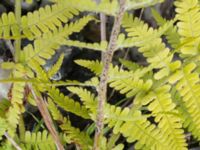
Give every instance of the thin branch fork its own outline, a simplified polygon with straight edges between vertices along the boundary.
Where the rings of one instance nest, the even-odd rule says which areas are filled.
[[[53,125],[53,122],[50,115],[46,105],[43,99],[39,96],[37,96],[32,86],[29,86],[29,87],[34,98],[36,102],[38,108],[43,118],[46,125],[52,136],[54,140],[58,150],[64,150],[64,149],[63,145],[62,145],[58,134],[56,130]]]
[[[120,6],[118,14],[116,16],[111,34],[109,43],[108,48],[105,54],[104,65],[102,73],[100,77],[100,83],[98,87],[98,103],[97,114],[96,127],[95,138],[94,143],[93,150],[99,150],[100,148],[100,142],[103,136],[103,132],[104,124],[103,125],[104,119],[104,107],[106,99],[107,91],[107,87],[108,77],[109,67],[113,57],[113,54],[115,50],[117,47],[117,39],[120,31],[120,27],[124,13],[125,13],[125,8],[126,0],[120,0]]]

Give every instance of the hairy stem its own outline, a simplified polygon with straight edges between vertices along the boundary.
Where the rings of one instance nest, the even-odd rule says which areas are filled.
[[[19,26],[19,33],[20,31],[21,17],[21,0],[15,0],[15,14],[17,22]],[[21,45],[21,39],[16,39],[15,42],[15,59],[14,57],[16,63],[17,62],[18,62],[20,57]]]
[[[50,114],[44,101],[41,97],[42,96],[37,96],[34,89],[32,89],[34,88],[30,86],[30,89],[33,96],[36,102],[38,108],[43,118],[45,123],[53,138],[57,147],[57,150],[64,150],[64,149],[63,145],[62,145],[58,134],[56,130],[53,125],[53,122],[51,118]]]
[[[113,54],[115,50],[117,47],[117,39],[120,31],[120,27],[121,23],[125,10],[125,6],[126,0],[120,0],[120,8],[118,13],[116,16],[111,34],[109,43],[107,51],[105,52],[104,65],[102,73],[100,79],[100,83],[98,89],[98,104],[97,113],[96,128],[94,144],[93,149],[95,150],[99,150],[100,148],[100,142],[103,136],[103,132],[104,124],[103,125],[104,119],[104,107],[106,99],[107,91],[107,87],[108,77],[109,67],[112,60]]]

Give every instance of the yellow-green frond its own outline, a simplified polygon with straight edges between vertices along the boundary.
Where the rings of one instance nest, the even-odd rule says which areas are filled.
[[[51,88],[46,89],[48,90],[49,95],[56,104],[58,104],[58,106],[62,108],[66,111],[68,111],[82,117],[86,119],[87,119],[91,118],[89,117],[89,113],[87,109],[78,102],[77,102],[61,93],[58,88],[53,87]]]
[[[165,142],[168,143],[168,148],[170,149],[179,150],[186,149],[187,144],[186,143],[184,132],[182,128],[182,122],[180,117],[178,113],[179,112],[175,110],[176,105],[172,101],[170,92],[171,86],[167,85],[166,85],[151,91],[143,97],[138,98],[135,102],[136,106],[138,102],[138,99],[142,105],[146,106],[155,118],[155,122],[157,122],[159,127],[163,133],[163,138],[165,138]]]
[[[82,133],[79,129],[72,126],[70,120],[64,117],[63,116],[54,103],[49,98],[48,103],[48,107],[52,115],[54,120],[58,121],[60,125],[59,126],[66,135],[66,136],[68,140],[64,142],[70,143],[74,143],[80,146],[81,149],[86,150],[91,149],[93,141],[92,140],[86,133],[82,131]]]
[[[63,63],[64,55],[65,54],[61,54],[59,57],[59,59],[57,61],[47,72],[48,77],[51,78],[58,72],[61,67],[62,63]]]
[[[85,48],[99,51],[106,51],[107,47],[107,43],[106,41],[102,41],[99,43],[87,43],[78,41],[68,40],[63,43],[64,44],[69,46],[73,46],[81,48]]]
[[[199,133],[200,126],[199,124],[200,120],[200,116],[198,115],[200,112],[200,103],[199,99],[200,95],[200,82],[199,75],[196,71],[195,73],[196,64],[191,62],[191,63],[185,65],[179,69],[173,74],[171,76],[169,79],[169,81],[171,84],[175,84],[176,89],[180,94],[181,100],[180,100],[183,106],[179,109],[183,108],[187,108],[186,109],[181,111],[183,112],[181,113],[188,114],[187,116],[190,116],[190,120],[189,118],[185,120],[184,121],[188,128],[196,138],[200,139],[200,131]]]
[[[42,65],[44,65],[46,59],[50,59],[55,53],[56,50],[62,45],[64,45],[67,40],[65,39],[71,34],[74,32],[78,32],[90,21],[94,19],[92,16],[86,16],[77,21],[66,25],[64,27],[60,27],[59,29],[54,30],[54,32],[49,32],[45,34],[40,38],[34,41],[34,45],[28,44],[24,49],[20,54],[21,54],[20,58],[21,62],[25,63],[25,64],[29,63],[30,60],[34,59],[34,60],[39,62]]]
[[[199,31],[200,19],[200,6],[198,0],[178,0],[175,2],[176,10],[177,13],[176,18],[180,21],[177,23],[178,31],[178,32],[181,37],[181,42],[183,45],[180,50],[181,50],[181,53],[184,54],[194,55],[198,53],[198,49],[200,42],[200,35]]]
[[[26,131],[24,137],[23,141],[21,138],[21,143],[24,143],[20,145],[22,146],[24,150],[40,149],[38,150],[56,150],[56,145],[53,143],[55,143],[51,135],[45,130],[41,132],[34,132]]]

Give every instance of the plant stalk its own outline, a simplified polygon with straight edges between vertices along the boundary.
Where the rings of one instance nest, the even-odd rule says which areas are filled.
[[[96,127],[94,143],[93,150],[100,150],[101,139],[103,138],[103,133],[104,123],[103,125],[104,119],[104,107],[106,99],[107,91],[107,87],[108,77],[109,67],[113,57],[113,54],[115,50],[117,47],[117,39],[120,31],[120,27],[124,13],[125,13],[125,8],[126,0],[120,0],[120,6],[118,14],[116,16],[112,30],[108,47],[107,51],[105,53],[104,65],[102,73],[100,77],[100,81],[97,91],[98,89],[98,105],[97,112]]]
[[[38,108],[43,118],[45,123],[53,138],[57,147],[57,150],[64,150],[64,148],[61,142],[58,134],[53,124],[53,122],[51,118],[50,114],[44,101],[41,97],[42,96],[37,96],[35,92],[35,91],[32,86],[29,86],[29,87],[34,98],[36,102]]]
[[[19,29],[19,33],[21,33],[21,28],[20,30],[21,22],[21,0],[15,0],[15,14],[17,22]],[[20,39],[16,39],[15,42],[15,54],[14,58],[15,62],[19,62],[21,47],[21,39],[19,38]]]

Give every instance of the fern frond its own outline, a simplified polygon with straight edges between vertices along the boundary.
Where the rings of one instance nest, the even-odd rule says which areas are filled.
[[[120,58],[119,60],[122,65],[129,70],[135,71],[136,70],[142,67],[143,66],[141,66],[138,64],[129,60],[122,59]]]
[[[153,149],[158,149],[162,150],[166,148],[167,149],[163,139],[162,138],[162,134],[160,130],[161,129],[156,128],[156,126],[147,121],[146,117],[141,115],[141,112],[136,110],[130,110],[129,108],[125,108],[123,109],[119,107],[117,107],[113,105],[105,104],[105,108],[104,113],[105,121],[104,123],[108,124],[109,127],[113,128],[114,133],[121,133],[126,137],[128,142],[132,142],[137,141],[136,147],[139,149],[145,146],[149,147]],[[79,96],[86,106],[90,106],[88,108],[92,111],[97,111],[92,109],[97,108],[93,106],[98,104],[94,101],[96,101],[96,97],[90,92],[85,89],[76,87],[69,87],[68,90],[69,90],[74,93],[75,93]]]
[[[18,123],[19,119],[19,115],[23,112],[24,112],[24,108],[23,104],[24,96],[25,82],[15,82],[17,83],[13,83],[11,90],[11,95],[10,102],[11,100],[11,105],[8,110],[6,114],[7,118],[8,121],[12,128],[15,129]],[[14,70],[13,71],[13,76],[16,78],[23,78],[27,75],[26,73],[27,71],[25,67],[19,64],[18,64],[16,69]]]
[[[55,4],[52,6],[46,6],[45,8],[41,8],[37,11],[32,12],[34,13],[29,12],[26,16],[22,16],[21,21],[21,23],[20,28],[13,12],[11,12],[7,14],[5,13],[1,16],[0,21],[0,37],[3,38],[9,39],[16,38],[21,38],[20,33],[20,29],[22,32],[22,37],[25,37],[31,39],[42,35],[42,33],[46,33],[50,31],[50,30],[54,31],[57,27],[61,27],[62,23],[66,23],[69,19],[78,14],[77,10],[73,8],[70,8],[66,9],[66,6],[61,4]]]
[[[143,97],[140,97],[140,101],[144,106],[148,105],[147,107],[152,113],[152,114],[155,118],[155,122],[157,122],[158,126],[161,130],[161,132],[164,132],[163,135],[166,139],[165,143],[168,143],[168,148],[171,149],[177,150],[182,149],[186,149],[187,144],[186,143],[185,139],[184,132],[181,128],[182,128],[182,124],[181,119],[177,114],[179,112],[174,109],[176,105],[172,102],[171,95],[169,94],[171,86],[167,85],[166,85],[151,91]],[[135,101],[136,105],[137,105],[138,101]]]
[[[53,143],[55,143],[53,139],[49,133],[45,130],[41,132],[34,132],[26,131],[24,137],[25,137],[23,140],[21,139],[22,144],[23,142],[22,146],[24,149],[29,150],[36,149],[43,150],[47,149],[52,150],[56,150],[56,145]]]
[[[61,54],[59,57],[59,58],[55,64],[47,71],[47,74],[50,80],[57,72],[58,72],[61,67],[62,63],[63,63],[64,55],[65,54]]]
[[[2,137],[8,128],[8,124],[6,120],[7,119],[4,119],[0,117],[0,140],[2,140]]]
[[[10,101],[9,101],[6,99],[2,99],[0,102],[0,118],[5,118],[6,117],[5,114],[6,110],[8,109],[11,104]]]
[[[177,13],[176,18],[180,21],[177,23],[178,31],[178,32],[181,37],[181,44],[182,42],[184,46],[181,47],[181,53],[184,54],[194,55],[198,53],[198,47],[200,43],[200,36],[199,31],[200,19],[199,21],[200,15],[200,6],[198,0],[179,0],[175,2],[176,10]]]
[[[128,37],[135,41],[134,46],[138,47],[139,52],[141,52],[147,60],[147,62],[154,66],[152,68],[161,69],[160,71],[162,75],[157,76],[153,76],[157,79],[160,79],[164,77],[165,76],[169,75],[170,70],[169,66],[172,60],[173,55],[170,53],[170,49],[166,47],[161,38],[159,37],[161,36],[163,31],[161,32],[150,27],[149,29],[148,25],[143,23],[143,22],[136,18],[133,19],[132,18],[132,17],[126,15],[122,24],[125,28],[128,34]],[[126,25],[132,20],[132,26]],[[132,19],[131,20],[128,21],[128,23],[125,21],[129,19]]]
[[[97,101],[96,96],[87,90],[82,88],[74,87],[68,87],[67,89],[72,92],[78,95],[85,106],[86,108],[90,110],[90,113],[89,113],[92,119],[96,118],[97,108]]]
[[[91,0],[79,0],[67,1],[67,2],[64,0],[59,0],[61,1],[70,7],[78,9],[80,11],[85,11],[98,12],[102,12],[108,15],[112,15],[115,16],[118,10],[119,5],[117,0],[109,1],[111,0],[102,0],[98,5],[95,1]]]
[[[67,25],[64,26],[66,27],[61,27],[57,30],[53,30],[55,31],[53,33],[49,32],[50,33],[45,34],[40,38],[34,41],[34,46],[30,45],[32,44],[27,45],[21,53],[20,59],[23,63],[27,64],[30,60],[34,59],[34,60],[39,62],[41,64],[39,65],[44,65],[46,59],[50,59],[54,54],[57,49],[66,42],[66,38],[68,38],[68,36],[74,32],[78,32],[90,21],[94,19],[92,16],[87,16],[73,23],[71,23]]]
[[[56,104],[58,104],[58,106],[62,108],[66,111],[68,111],[82,117],[86,119],[89,119],[90,118],[88,114],[88,110],[78,102],[76,102],[72,99],[68,97],[61,93],[60,93],[59,89],[58,89],[54,87],[50,88],[48,88],[48,93],[49,95]]]
[[[75,62],[79,65],[84,67],[90,70],[98,76],[100,75],[103,67],[102,62],[99,62],[97,59],[96,61],[90,60],[76,60]],[[117,66],[112,66],[114,65],[110,64],[109,75],[109,79],[110,81],[115,79],[118,80],[116,79],[128,78],[133,77],[133,71],[126,71],[122,69],[121,69]]]
[[[87,43],[78,41],[68,40],[63,44],[70,46],[73,46],[81,48],[85,48],[99,51],[106,51],[107,46],[107,42],[106,41],[102,41],[99,43]]]
[[[199,74],[195,72],[196,64],[194,63],[190,63],[186,65],[179,69],[173,74],[171,76],[168,81],[172,84],[176,84],[176,88],[178,92],[179,92],[181,97],[181,101],[184,107],[180,107],[182,108],[186,108],[186,110],[182,110],[182,112],[186,111],[186,112],[190,117],[190,119],[184,120],[184,121],[188,128],[196,138],[200,139],[200,134],[199,130],[200,128],[199,124],[200,120],[200,116],[198,115],[200,112],[200,104],[199,97],[200,97],[199,93],[200,87],[200,83]]]
[[[80,146],[82,148],[80,149],[86,150],[91,149],[93,141],[91,139],[85,132],[81,132],[78,128],[73,127],[68,119],[64,117],[63,116],[57,108],[53,101],[49,100],[48,101],[48,107],[52,115],[54,120],[58,121],[60,123],[60,127],[64,132],[69,140],[67,143],[74,143]]]
[[[126,94],[126,97],[131,97],[138,93],[139,92],[143,91],[147,91],[151,88],[152,84],[152,80],[147,80],[146,82],[140,79],[134,78],[129,78],[125,79],[121,79],[120,81],[120,79],[112,81],[112,79],[109,83],[110,87],[114,88],[115,90],[120,91],[121,94]]]

